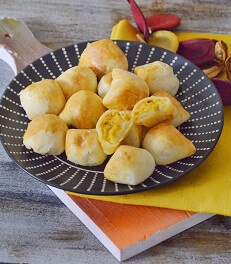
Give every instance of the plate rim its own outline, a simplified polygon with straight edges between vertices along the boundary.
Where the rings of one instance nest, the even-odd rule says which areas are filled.
[[[187,59],[182,56],[178,54],[157,46],[139,42],[126,40],[111,40],[114,42],[123,44],[128,43],[142,44],[144,46],[148,46],[160,50],[160,51],[169,53],[173,55],[177,56],[190,64],[202,74],[207,81],[215,88],[216,94],[218,98],[219,103],[222,107],[221,108],[221,117],[220,128],[215,141],[211,144],[210,148],[202,158],[198,160],[196,167],[195,166],[189,167],[181,174],[174,177],[174,179],[168,179],[155,185],[151,186],[143,187],[139,189],[116,191],[106,192],[94,191],[90,190],[89,193],[86,189],[86,191],[77,190],[63,186],[61,186],[57,183],[49,182],[46,180],[29,172],[22,166],[18,162],[10,152],[6,145],[4,143],[3,137],[4,136],[0,135],[0,140],[3,147],[7,154],[13,161],[19,167],[27,174],[31,176],[37,180],[46,184],[47,185],[66,191],[78,194],[104,196],[109,196],[130,194],[142,192],[158,188],[173,183],[177,180],[186,176],[187,174],[196,169],[204,162],[214,149],[218,142],[222,133],[224,125],[224,108],[223,103],[220,95],[216,87],[213,83],[203,71],[196,65]],[[30,67],[30,65],[40,60],[40,58],[45,58],[51,55],[51,53],[57,51],[71,47],[75,45],[79,45],[84,44],[91,43],[98,40],[91,40],[89,41],[85,41],[71,44],[60,48],[55,50],[52,50],[46,54],[38,58],[31,62],[19,72],[15,75],[6,87],[2,94],[0,101],[0,105],[2,105],[3,96],[5,95],[8,86],[10,86],[14,79],[25,70]],[[1,123],[0,126],[0,134],[2,130]]]

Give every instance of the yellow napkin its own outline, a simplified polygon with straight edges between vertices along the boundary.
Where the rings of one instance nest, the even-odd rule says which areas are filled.
[[[101,196],[83,195],[72,193],[70,194],[95,199],[120,203],[142,205],[153,206],[198,212],[219,214],[229,216],[231,216],[231,145],[230,141],[231,127],[231,106],[225,107],[225,118],[223,131],[218,143],[213,151],[207,159],[197,168],[192,172],[180,179],[172,183],[153,190],[133,194],[114,196]],[[178,36],[180,41],[188,39],[201,38],[208,38],[226,41],[230,52],[231,48],[231,35],[225,35],[201,33],[191,33],[183,32],[181,33],[176,33]],[[127,22],[123,22],[114,27],[111,38],[115,39],[134,40],[134,29],[127,30]]]

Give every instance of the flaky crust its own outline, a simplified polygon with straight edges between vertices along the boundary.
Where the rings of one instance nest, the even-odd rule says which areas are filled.
[[[64,109],[63,110],[60,114],[60,118],[68,124],[81,129],[90,129],[95,128],[97,122],[100,117],[106,110],[102,103],[102,99],[97,95],[91,91],[86,90],[82,90],[72,95],[67,102]]]
[[[108,156],[104,153],[102,148],[98,140],[98,136],[96,130],[94,129],[69,129],[66,135],[66,142],[65,149],[67,157],[68,160],[76,164],[78,164],[84,166],[95,166],[100,165],[104,162],[107,157]]]
[[[164,91],[159,91],[155,93],[154,96],[167,97],[169,98],[176,108],[177,111],[174,112],[173,119],[169,121],[169,123],[176,127],[187,121],[190,117],[190,115],[183,107],[180,102],[175,99],[175,98],[168,93]]]
[[[81,90],[89,90],[95,93],[96,93],[97,85],[97,79],[95,73],[89,68],[85,66],[77,66],[70,68],[60,75],[56,80],[62,89],[63,92],[66,99],[67,100],[75,93]]]
[[[58,115],[63,109],[65,105],[66,101],[61,88],[58,83],[54,80],[49,79],[45,79],[38,82],[33,83],[25,88],[26,89],[21,90],[19,94],[22,107],[26,111],[27,117],[31,120],[37,116],[43,114],[54,114]]]
[[[166,165],[187,157],[193,155],[196,151],[196,149],[192,142],[186,138],[183,134],[170,124],[163,123],[156,126],[149,130],[144,139],[142,144],[143,148],[151,153],[155,160],[157,165]]]
[[[150,95],[151,95],[160,90],[165,91],[174,96],[177,92],[179,88],[179,82],[178,78],[174,75],[172,67],[164,63],[159,61],[156,61],[151,63],[135,67],[134,73],[141,77],[144,81],[145,80],[148,85],[150,91]]]
[[[104,170],[104,175],[108,180],[119,183],[123,184],[136,185],[142,182],[148,178],[154,171],[155,167],[155,162],[151,154],[147,151],[143,149],[125,145],[121,145],[115,152],[107,164]]]
[[[33,119],[29,124],[23,138],[23,142],[27,149],[33,149],[33,151],[40,154],[53,155],[57,155],[61,154],[64,150],[65,146],[65,139],[66,133],[68,129],[67,125],[57,116],[52,114],[43,114],[45,115],[40,115]]]
[[[92,69],[95,73],[98,79],[99,79],[104,75],[116,68],[127,70],[128,70],[128,62],[126,57],[120,48],[112,41],[107,39],[102,39],[104,40],[99,40],[92,43],[87,46],[81,55],[79,62],[79,66],[86,66]]]
[[[144,80],[143,80],[138,76],[130,72],[119,69],[114,69],[112,72],[112,79],[111,86],[108,92],[103,99],[103,103],[108,109],[127,110],[132,110],[135,104],[140,100],[148,96],[149,94],[149,90],[147,85]]]

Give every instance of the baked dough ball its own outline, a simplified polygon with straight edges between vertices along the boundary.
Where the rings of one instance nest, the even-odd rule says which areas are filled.
[[[98,79],[99,79],[104,75],[116,68],[127,70],[128,70],[128,62],[126,57],[123,52],[112,40],[104,39],[103,40],[99,40],[92,43],[87,46],[81,55],[79,62],[79,66],[86,66],[92,69],[95,73]]]
[[[64,95],[67,100],[75,93],[81,90],[89,90],[95,93],[96,93],[97,85],[97,79],[95,74],[92,70],[87,67],[83,66],[76,66],[67,70],[59,76],[56,80],[59,84],[63,91]]]
[[[159,91],[154,94],[156,96],[164,97],[168,97],[174,105],[175,106],[177,111],[174,112],[173,118],[169,123],[176,127],[187,121],[190,117],[190,114],[184,109],[179,101],[178,101],[172,96],[166,92],[163,91]]]
[[[112,72],[110,72],[108,73],[102,77],[98,84],[98,95],[103,99],[104,97],[108,92],[110,88],[112,80]]]
[[[142,144],[143,148],[151,153],[155,160],[157,165],[166,165],[177,161],[192,155],[196,152],[196,149],[192,142],[189,140],[180,132],[173,126],[171,124],[163,123],[157,126],[153,127],[146,135],[144,139]]]
[[[124,145],[128,145],[133,146],[139,148],[141,145],[141,137],[142,129],[140,125],[134,124],[133,125],[127,137],[123,140],[121,144]]]
[[[33,151],[40,154],[53,155],[59,155],[64,151],[65,147],[65,138],[68,128],[65,122],[62,121],[58,116],[51,114],[44,114],[38,116],[32,120],[29,124],[25,133],[23,137],[23,143],[27,149],[33,149]]]
[[[169,98],[166,97],[152,96],[151,97],[145,98],[137,103],[134,107],[132,114],[133,121],[138,124],[143,125],[147,127],[152,127],[162,122],[169,122],[173,117],[174,113],[176,109],[174,105]]]
[[[75,127],[75,128],[86,129],[90,129],[95,128],[97,122],[100,117],[106,110],[102,103],[102,99],[97,95],[91,91],[86,90],[82,90],[72,95],[67,102],[64,109],[63,110],[59,115],[62,120],[68,124],[66,125],[71,125]]]
[[[104,162],[107,157],[108,156],[104,153],[102,148],[98,140],[98,136],[96,130],[94,129],[69,129],[66,135],[66,142],[65,149],[67,157],[68,160],[76,164],[78,164],[84,166],[95,166],[100,165]]]
[[[143,149],[125,145],[121,145],[115,152],[107,164],[104,170],[104,175],[108,180],[119,183],[124,184],[132,185],[136,185],[142,182],[148,178],[154,171],[155,167],[155,163],[154,159],[151,154],[147,151]]]
[[[160,90],[162,91],[166,91],[167,92],[173,96],[175,96],[179,88],[179,81],[177,77],[175,76],[173,72],[173,68],[166,64],[162,62],[158,61],[135,67],[134,73],[141,77],[144,81],[145,80],[148,85],[150,91],[150,95],[151,95]]]
[[[110,89],[103,99],[103,103],[108,109],[127,110],[132,110],[135,104],[140,100],[148,96],[149,94],[149,90],[147,85],[144,80],[143,80],[138,76],[130,72],[119,69],[114,69],[112,72],[112,80]]]
[[[130,111],[129,111],[108,110],[102,115],[97,123],[96,128],[96,130],[98,134],[98,138],[102,146],[105,153],[105,154],[109,155],[114,153],[117,148],[126,137],[128,134],[133,124]]]
[[[62,90],[59,85],[55,80],[45,79],[38,82],[33,83],[22,90],[19,93],[21,104],[26,113],[28,118],[31,120],[37,116],[43,114],[54,114],[58,115],[61,112],[65,105],[66,101],[64,96]]]

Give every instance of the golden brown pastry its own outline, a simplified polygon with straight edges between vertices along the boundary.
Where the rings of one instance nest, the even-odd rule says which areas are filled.
[[[68,124],[66,125],[71,125],[77,128],[84,129],[90,129],[95,128],[97,122],[100,117],[106,110],[102,103],[102,99],[97,95],[91,91],[86,90],[82,90],[72,95],[67,102],[64,109],[63,110],[59,115],[62,120]]]
[[[154,96],[167,97],[169,98],[176,108],[177,111],[174,112],[173,118],[169,123],[176,127],[187,121],[190,117],[190,114],[184,109],[179,101],[178,101],[172,96],[166,92],[164,91],[159,91],[155,93]]]
[[[57,155],[61,154],[64,150],[65,146],[65,138],[68,128],[65,122],[62,121],[58,116],[51,114],[44,114],[38,116],[32,120],[29,124],[25,133],[23,137],[23,143],[27,149],[33,149],[33,151],[40,154],[53,155]]]
[[[136,185],[142,182],[148,178],[154,171],[155,167],[155,163],[154,159],[151,154],[147,151],[143,149],[125,145],[120,145],[115,152],[107,164],[104,170],[104,175],[108,180],[119,183],[124,184],[132,185]]]
[[[86,66],[92,69],[95,73],[98,79],[99,79],[104,75],[116,68],[127,70],[128,70],[128,62],[126,57],[120,48],[112,41],[107,39],[102,39],[104,40],[99,40],[92,43],[87,46],[81,55],[79,62],[79,66]]]
[[[124,145],[128,145],[133,146],[139,148],[141,145],[141,137],[142,129],[140,125],[134,124],[133,125],[127,137],[123,140],[121,144]]]
[[[102,77],[98,84],[98,95],[103,99],[104,97],[108,92],[110,88],[112,80],[112,72],[110,72],[108,73]]]
[[[166,165],[187,157],[193,155],[196,151],[196,149],[192,142],[189,140],[180,132],[173,126],[171,124],[163,123],[156,126],[149,130],[144,139],[142,144],[143,148],[150,152],[154,158],[157,165]]]
[[[19,93],[21,104],[27,115],[30,120],[34,119],[37,116],[43,114],[54,114],[58,115],[61,112],[65,105],[66,101],[64,96],[62,90],[59,85],[55,80],[45,79],[38,82],[33,83],[22,90]]]
[[[96,93],[97,85],[97,79],[95,74],[92,70],[87,67],[83,66],[76,66],[67,70],[59,76],[56,80],[59,84],[62,89],[63,92],[66,99],[67,100],[75,93],[81,90],[89,90],[95,93]]]
[[[151,63],[135,67],[134,73],[141,77],[144,81],[145,80],[148,85],[150,91],[150,95],[151,95],[160,90],[161,91],[165,91],[172,95],[173,96],[175,96],[179,88],[179,82],[178,78],[174,75],[172,67],[164,63],[159,61],[156,61]]]
[[[117,148],[126,137],[128,134],[133,124],[130,111],[129,111],[108,110],[102,115],[97,123],[96,128],[96,132],[97,130],[99,140],[102,146],[105,153],[105,154],[109,155],[113,153],[114,153]]]
[[[138,76],[130,72],[119,69],[114,69],[112,72],[112,79],[111,86],[108,92],[103,99],[103,103],[108,109],[127,110],[132,110],[135,104],[140,100],[148,96],[149,94],[149,90],[147,85],[144,80],[143,80]]]
[[[65,149],[67,157],[68,160],[76,164],[78,164],[84,166],[95,166],[100,165],[104,162],[107,157],[108,156],[104,153],[102,148],[98,140],[98,136],[96,130],[94,129],[69,129],[66,135],[66,142]]]
[[[133,121],[138,124],[148,127],[152,127],[162,122],[169,122],[173,117],[174,113],[176,109],[174,105],[169,98],[166,97],[152,96],[151,97],[145,98],[137,103],[134,107],[132,114]]]

